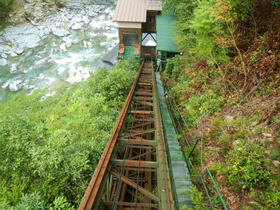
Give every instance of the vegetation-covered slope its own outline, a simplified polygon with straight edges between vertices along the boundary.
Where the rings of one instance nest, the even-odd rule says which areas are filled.
[[[0,105],[0,209],[64,209],[77,208],[85,191],[113,128],[128,92],[136,75],[137,63],[133,61],[118,63],[113,70],[100,70],[87,81],[77,84],[73,87],[64,86],[57,89],[55,95],[42,100],[42,94],[38,93],[30,96],[20,95]]]
[[[273,0],[196,0],[165,0],[165,12],[175,12],[179,19],[175,26],[177,33],[175,38],[185,55],[169,59],[165,72],[166,81],[170,84],[182,111],[190,126],[197,137],[201,137],[201,145],[197,147],[197,156],[193,157],[193,166],[198,175],[208,166],[219,186],[222,195],[230,209],[280,209],[280,174],[279,170],[280,164],[280,48],[280,2]],[[209,209],[199,199],[194,202],[202,204],[195,208],[202,209]],[[194,181],[200,189],[199,180],[194,177]]]
[[[1,0],[0,3],[0,23],[2,22],[1,20],[3,20],[7,15],[11,7],[11,3],[12,5],[13,0]]]

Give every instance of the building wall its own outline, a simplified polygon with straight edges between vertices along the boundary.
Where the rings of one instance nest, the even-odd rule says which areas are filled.
[[[126,28],[137,29],[141,29],[142,25],[141,23],[133,22],[118,22],[118,28]]]
[[[147,31],[148,32],[156,32],[156,16],[158,13],[159,12],[149,11],[147,13],[147,18],[146,23],[142,23],[142,28],[143,32]]]

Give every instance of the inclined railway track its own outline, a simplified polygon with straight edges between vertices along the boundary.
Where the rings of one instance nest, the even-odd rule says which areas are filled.
[[[165,210],[174,209],[174,204],[171,187],[162,126],[161,118],[158,101],[155,77],[152,62],[148,61],[142,63],[137,75],[112,134],[107,144],[97,167],[82,201],[80,205],[80,210],[87,209],[110,209],[114,210],[129,209],[146,209],[150,210],[157,209]]]

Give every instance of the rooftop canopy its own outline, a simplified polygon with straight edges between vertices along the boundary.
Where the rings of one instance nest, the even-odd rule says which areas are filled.
[[[120,22],[140,22],[145,23],[146,21],[147,11],[162,11],[162,5],[161,1],[157,0],[118,0],[117,6],[113,17],[113,21]]]
[[[172,23],[177,20],[177,17],[172,15],[158,15],[156,20],[157,40],[157,50],[162,51],[175,52],[179,52],[178,47],[173,40],[175,35],[174,32],[173,25]]]

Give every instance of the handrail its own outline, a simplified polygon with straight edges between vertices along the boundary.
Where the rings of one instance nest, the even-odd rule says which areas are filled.
[[[188,156],[185,158],[186,162],[190,175],[192,175],[193,174],[191,164],[190,166],[189,159],[196,147],[200,139],[201,138],[195,139],[190,130],[187,123],[179,109],[174,97],[172,91],[169,86],[168,83],[165,83],[164,88],[167,93],[169,93],[167,98],[169,106],[168,107],[170,114],[175,118],[178,125],[180,127],[181,133],[183,136],[188,146],[189,152]],[[213,202],[206,185],[205,180],[205,175],[209,175],[209,176],[222,205],[225,210],[229,210],[228,209],[222,197],[215,181],[208,167],[207,166],[205,170],[200,177],[204,189],[209,202],[212,209],[215,209]],[[193,145],[193,147],[183,131],[183,125],[187,130],[191,138]],[[179,133],[179,132],[176,126],[174,126],[177,133]],[[175,120],[173,119],[172,119],[174,124],[176,125]],[[184,122],[182,127],[181,122]],[[180,120],[179,118],[178,116],[180,116]],[[171,98],[171,100],[168,99]]]
[[[209,194],[209,192],[206,185],[204,177],[207,173],[208,174],[217,193],[222,205],[225,210],[229,210],[228,209],[222,197],[215,181],[214,180],[214,179],[208,167],[207,166],[204,172],[200,177],[201,180],[205,191],[209,201],[210,205],[212,209],[215,209],[214,205],[211,198]]]
[[[168,84],[166,83],[165,87],[164,85],[166,91],[171,94],[168,94],[168,101],[171,109],[170,112],[174,114],[172,115],[175,117],[177,124],[180,128],[181,132],[186,143],[188,145],[189,153],[187,158],[191,158],[190,157],[194,151],[197,145],[201,138],[195,139],[192,133],[189,128],[187,123],[179,109],[177,104],[175,100],[171,90]],[[190,142],[183,131],[185,129],[186,129],[191,137],[191,141],[193,142]],[[169,96],[172,99],[170,100],[169,101]],[[182,124],[181,122],[183,122],[183,126]]]

